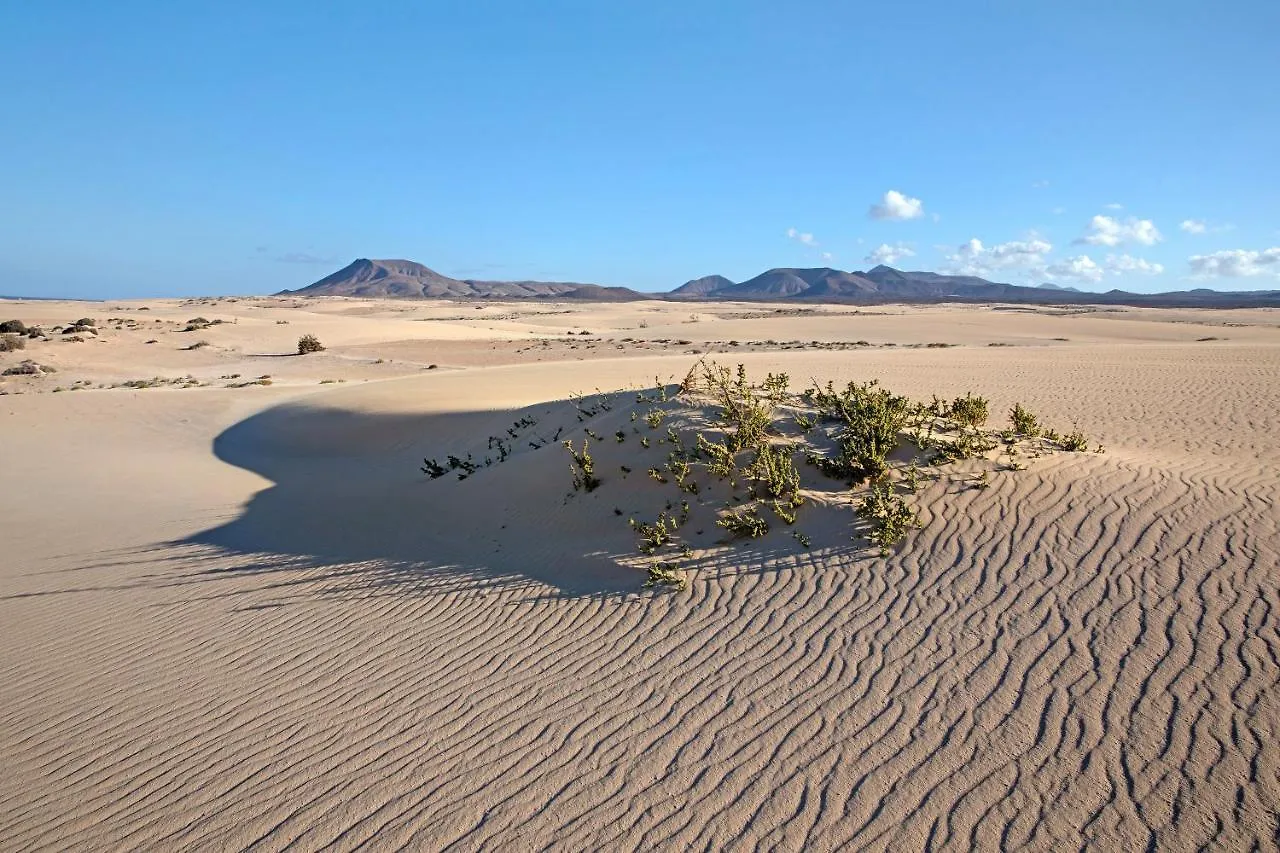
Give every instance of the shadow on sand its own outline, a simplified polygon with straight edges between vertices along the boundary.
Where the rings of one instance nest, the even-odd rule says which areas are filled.
[[[331,590],[363,593],[455,590],[534,581],[567,596],[629,595],[642,590],[643,573],[619,564],[619,557],[635,553],[633,537],[608,511],[616,535],[607,535],[560,499],[570,492],[567,462],[554,446],[536,454],[530,444],[550,445],[560,420],[576,421],[568,403],[552,403],[516,410],[439,414],[372,413],[290,404],[267,410],[228,428],[215,439],[212,450],[220,461],[260,474],[274,484],[252,497],[236,519],[169,545],[193,547],[190,556],[209,565],[195,573],[205,577],[321,569]],[[490,434],[522,446],[506,462],[481,469],[462,483],[452,475],[432,481],[419,470],[423,457],[473,453],[482,461]],[[541,425],[511,438],[505,430],[524,417],[538,417]],[[583,543],[595,543],[601,550],[583,551]]]

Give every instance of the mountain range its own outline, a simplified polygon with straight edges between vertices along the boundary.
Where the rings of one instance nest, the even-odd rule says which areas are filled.
[[[283,292],[279,295],[426,298],[546,298],[594,301],[621,301],[647,299],[724,300],[805,300],[862,304],[968,302],[991,302],[1037,304],[1100,304],[1161,307],[1280,307],[1280,291],[1227,292],[1205,289],[1149,294],[1113,290],[1103,293],[1084,292],[1052,283],[1030,286],[993,282],[976,276],[948,275],[924,271],[900,271],[882,264],[866,271],[847,272],[831,268],[773,268],[741,283],[717,274],[694,279],[667,293],[643,293],[627,288],[570,282],[496,281],[451,278],[413,261],[360,259],[304,288]]]

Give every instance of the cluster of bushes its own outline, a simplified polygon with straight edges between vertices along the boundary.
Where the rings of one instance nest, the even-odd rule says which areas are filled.
[[[964,459],[990,459],[997,448],[1011,460],[1004,470],[1022,470],[1013,457],[1025,450],[1033,456],[1056,450],[1086,450],[1089,440],[1077,430],[1065,437],[1045,428],[1038,418],[1019,404],[1010,411],[1008,429],[989,429],[990,404],[984,397],[969,394],[949,400],[915,401],[887,390],[877,382],[815,385],[802,393],[792,392],[786,373],[769,374],[760,382],[752,382],[741,364],[735,369],[700,360],[676,390],[664,385],[637,393],[628,428],[601,430],[611,441],[586,424],[581,445],[572,440],[561,441],[570,458],[570,480],[574,493],[592,493],[607,485],[607,467],[592,455],[591,439],[616,448],[635,436],[644,462],[616,466],[624,479],[636,468],[662,487],[677,491],[653,520],[628,518],[639,552],[647,558],[648,585],[683,587],[686,582],[681,562],[694,554],[682,535],[691,513],[691,500],[715,514],[713,523],[729,539],[759,539],[778,527],[787,528],[800,547],[810,548],[811,538],[794,527],[810,502],[853,507],[852,536],[886,556],[921,524],[912,499],[924,481],[942,476],[940,467]],[[453,471],[463,480],[481,466],[477,461],[449,456],[447,464],[424,459],[423,472],[435,479]],[[573,399],[579,423],[611,411],[616,403],[609,395]],[[805,487],[804,467],[828,479],[827,485]],[[501,462],[509,453],[505,439],[490,437],[490,450],[497,444]],[[984,468],[971,486],[985,489],[990,483],[990,471]],[[830,480],[844,483],[844,494],[831,487]],[[521,422],[507,432],[514,441]],[[652,459],[661,447],[666,460]],[[529,441],[534,450],[547,442]]]

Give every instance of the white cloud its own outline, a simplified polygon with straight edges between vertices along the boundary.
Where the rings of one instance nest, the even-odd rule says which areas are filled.
[[[823,261],[829,261],[833,260],[834,256],[831,252],[824,251],[820,253],[820,254]]]
[[[1087,255],[1081,255],[1068,258],[1050,265],[1044,270],[1047,275],[1054,279],[1066,279],[1096,283],[1102,280],[1105,274],[1105,270]]]
[[[1038,180],[1031,183],[1031,187],[1034,189],[1040,189],[1045,188],[1049,186],[1049,180]]]
[[[1060,215],[1066,212],[1066,208],[1059,206],[1051,209],[1050,213],[1054,215]]]
[[[1035,268],[1043,265],[1045,255],[1052,251],[1052,244],[1032,234],[1027,240],[1008,242],[987,247],[976,237],[961,245],[945,259],[951,272],[960,274],[985,276],[995,271]]]
[[[904,258],[912,257],[917,253],[901,242],[893,245],[883,244],[870,252],[864,259],[869,263],[891,265]]]
[[[1124,205],[1119,203],[1114,202],[1104,205],[1105,208],[1116,211],[1124,209]]]
[[[1193,276],[1197,278],[1212,278],[1219,277],[1228,278],[1273,275],[1280,277],[1280,246],[1259,251],[1238,249],[1215,252],[1207,255],[1192,255],[1188,260]]]
[[[786,236],[797,241],[806,246],[813,247],[817,247],[818,243],[812,233],[801,232],[793,227],[787,229]]]
[[[907,220],[919,218],[924,214],[923,202],[917,198],[909,197],[896,190],[890,190],[885,193],[881,202],[871,206],[869,210],[869,216],[874,219],[887,220]]]
[[[1091,220],[1086,234],[1073,242],[1080,244],[1099,245],[1113,247],[1126,243],[1136,243],[1149,246],[1164,239],[1151,220],[1141,220],[1131,217],[1123,221],[1104,215],[1095,215]]]
[[[1184,232],[1195,235],[1202,235],[1208,233],[1222,233],[1234,230],[1235,226],[1229,223],[1215,224],[1211,224],[1204,220],[1188,219],[1182,222],[1179,227]]]
[[[1128,274],[1157,275],[1164,273],[1164,268],[1162,264],[1125,254],[1120,256],[1108,255],[1105,264],[1107,271],[1115,275]]]

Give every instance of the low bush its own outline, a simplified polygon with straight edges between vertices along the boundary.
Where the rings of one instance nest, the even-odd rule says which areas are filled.
[[[0,352],[10,352],[25,349],[26,345],[26,339],[16,334],[4,334],[0,336]]]
[[[303,355],[324,351],[326,349],[315,335],[307,334],[300,337],[297,344],[297,355]]]
[[[27,334],[28,328],[21,320],[9,320],[0,322],[0,333],[7,334]]]
[[[1015,405],[1010,412],[1010,420],[1015,434],[1032,438],[1037,437],[1042,433],[1036,416],[1022,407],[1020,403]]]

